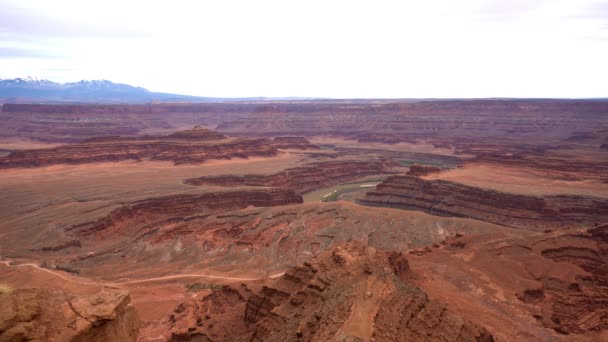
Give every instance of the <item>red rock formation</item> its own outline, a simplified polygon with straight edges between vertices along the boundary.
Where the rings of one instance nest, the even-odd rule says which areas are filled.
[[[305,150],[310,149],[319,149],[319,146],[311,143],[306,139],[302,137],[275,137],[273,140],[273,144],[276,148],[283,149],[301,149]]]
[[[414,164],[409,167],[409,170],[407,174],[407,175],[416,177],[420,177],[435,173],[441,172],[441,168],[434,166],[426,165]]]
[[[523,154],[508,155],[502,154],[480,154],[480,155],[464,163],[467,164],[491,164],[533,171],[544,171],[543,176],[565,180],[578,180],[586,178],[596,179],[604,176],[605,172],[608,168],[608,161],[604,160],[585,161],[573,158]]]
[[[5,157],[0,157],[0,168],[31,167],[39,167],[60,164],[81,164],[97,162],[113,162],[127,160],[141,160],[146,159],[171,161],[177,164],[198,163],[213,159],[221,159],[275,156],[278,152],[269,139],[257,138],[249,138],[227,139],[223,135],[203,129],[193,129],[172,134],[168,136],[160,137],[147,136],[140,138],[109,137],[89,139],[81,143],[60,146],[53,148],[16,151]]]
[[[340,245],[324,252],[309,262],[289,270],[270,287],[263,287],[260,291],[244,293],[247,303],[241,303],[240,295],[234,294],[231,306],[223,299],[222,312],[203,315],[201,310],[192,310],[186,319],[173,314],[169,320],[172,326],[180,326],[179,331],[190,332],[183,338],[206,340],[257,341],[288,341],[292,340],[315,341],[347,340],[448,341],[493,341],[493,337],[488,331],[472,322],[463,319],[443,305],[433,301],[421,290],[403,281],[407,279],[407,261],[402,255],[387,253],[356,242]],[[213,300],[210,296],[221,297],[215,293],[200,300],[200,307]]]
[[[522,338],[529,340],[597,341],[604,340],[600,336],[608,327],[608,224],[586,229],[568,229],[516,238],[494,236],[459,238],[464,247],[457,249],[446,246],[424,255],[411,257],[410,264],[413,269],[424,273],[424,279],[418,278],[416,283],[429,291],[429,295],[446,299],[472,313],[484,310],[484,319],[495,323],[486,323],[507,340]],[[553,329],[556,333],[541,328],[537,326]],[[464,259],[459,259],[464,255],[469,255]]]
[[[207,176],[189,179],[185,179],[184,183],[194,185],[216,185],[230,187],[243,186],[275,187],[292,189],[298,193],[302,194],[317,189],[368,176],[395,173],[390,170],[394,165],[393,161],[388,159],[370,161],[366,160],[341,160],[317,162],[289,169],[276,173],[268,175],[229,175]]]
[[[205,333],[209,325],[213,324],[211,316],[217,316],[229,313],[237,316],[239,314],[231,311],[239,310],[238,305],[245,303],[245,300],[239,292],[228,286],[224,286],[220,290],[214,291],[210,294],[200,299],[192,299],[177,306],[166,322],[165,321],[166,328],[170,333],[169,341],[187,341],[196,340],[195,338],[211,340],[209,336]],[[228,340],[226,337],[235,333],[234,329],[230,329],[221,335],[221,340]],[[219,338],[214,336],[214,340]]]
[[[219,192],[211,192],[199,194],[185,194],[152,198],[128,204],[112,211],[109,215],[97,221],[81,224],[70,229],[77,232],[80,236],[101,238],[119,235],[124,235],[136,237],[147,233],[163,222],[170,221],[185,221],[214,212],[235,210],[250,206],[261,207],[277,206],[298,203],[302,203],[302,197],[297,195],[292,190],[272,189],[246,190],[239,190]]]
[[[473,187],[445,180],[426,180],[409,176],[392,176],[377,186],[376,190],[368,192],[359,202],[367,205],[398,208],[425,211],[435,215],[441,215],[472,218],[506,226],[538,230],[549,228],[563,228],[588,225],[598,222],[608,221],[608,199],[581,196],[559,195],[540,197],[507,193]]]
[[[191,125],[218,126],[218,130],[225,133],[251,135],[337,135],[351,137],[361,136],[363,140],[389,136],[391,142],[430,137],[491,137],[503,139],[517,135],[568,136],[575,132],[606,128],[605,114],[608,107],[607,101],[581,100],[469,100],[435,101],[374,100],[334,101],[313,101],[232,103],[207,103],[140,105],[43,105],[5,104],[0,115],[0,137],[19,137],[55,141],[75,141],[99,135],[121,135],[138,134],[144,130],[176,128]]]
[[[15,290],[9,293],[0,293],[0,341],[136,341],[139,329],[139,322],[134,309],[129,303],[130,299],[129,295],[123,292],[111,289],[105,289],[99,294],[86,297],[78,297],[62,292],[46,289],[25,288]]]
[[[462,164],[463,160],[459,157],[455,156],[405,151],[390,150],[370,148],[336,147],[335,150],[342,155],[367,155],[372,154],[394,159],[396,161],[402,161],[408,164],[415,163],[425,164],[427,163],[443,165],[446,167],[455,167]]]

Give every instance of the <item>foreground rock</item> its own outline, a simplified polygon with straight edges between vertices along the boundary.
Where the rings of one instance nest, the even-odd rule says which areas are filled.
[[[431,252],[409,257],[411,268],[425,275],[415,281],[432,296],[447,301],[453,307],[473,315],[483,311],[482,321],[502,340],[559,341],[605,341],[608,333],[608,224],[585,229],[570,229],[538,234],[523,238],[500,238],[496,236],[466,236],[453,239],[441,248],[433,248]]]
[[[96,295],[78,297],[59,291],[44,289],[29,288],[15,290],[8,293],[0,294],[0,341],[136,341],[140,324],[134,309],[129,303],[130,299],[128,294],[117,290],[107,289]]]
[[[265,286],[259,291],[251,291],[245,287],[221,289],[201,299],[195,299],[177,307],[166,323],[173,341],[187,340],[214,341],[230,340],[235,341],[331,341],[384,340],[407,341],[493,341],[493,337],[486,329],[455,314],[444,305],[431,300],[421,289],[408,284],[409,270],[407,259],[402,253],[381,251],[356,242],[340,245],[324,252],[309,262],[289,270],[271,286]]]
[[[230,139],[215,132],[200,128],[196,128],[191,130],[183,131],[166,136],[146,136],[139,138],[111,137],[92,138],[80,143],[60,146],[53,148],[16,151],[5,157],[0,157],[0,168],[31,167],[39,167],[60,164],[82,164],[98,162],[114,162],[126,160],[134,160],[139,161],[144,159],[170,161],[176,164],[199,163],[214,159],[222,159],[275,156],[278,152],[277,148],[273,146],[271,139],[253,138],[246,138]]]
[[[268,175],[229,175],[207,176],[189,179],[185,179],[184,183],[194,185],[216,185],[229,187],[248,186],[274,187],[294,189],[299,194],[305,193],[313,190],[338,184],[348,181],[368,176],[375,175],[389,174],[393,173],[392,168],[396,164],[389,158],[377,160],[356,160],[326,161],[309,164],[284,170],[280,172]]]
[[[608,199],[592,197],[564,195],[558,195],[539,197],[501,192],[473,187],[450,181],[440,180],[426,180],[409,176],[392,176],[377,186],[376,190],[368,192],[359,202],[366,205],[426,211],[434,215],[440,215],[471,218],[511,227],[538,230],[550,228],[564,228],[576,226],[588,226],[600,222],[608,221]]]

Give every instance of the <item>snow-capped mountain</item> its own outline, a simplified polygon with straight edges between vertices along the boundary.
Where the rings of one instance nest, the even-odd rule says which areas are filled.
[[[0,79],[0,88],[20,87],[29,88],[54,88],[59,87],[62,85],[45,79],[40,79],[32,76],[28,76],[24,78],[4,79]]]
[[[131,86],[126,84],[116,83],[106,80],[83,80],[78,82],[68,83],[58,83],[48,80],[29,76],[24,78],[0,79],[0,97],[4,102],[29,100],[45,102],[111,102],[138,103],[154,101],[180,101],[184,100],[197,101],[207,101],[213,99],[171,94],[151,92],[144,88]]]

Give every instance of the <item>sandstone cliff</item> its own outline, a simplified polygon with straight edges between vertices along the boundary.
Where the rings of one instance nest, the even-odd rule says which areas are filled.
[[[424,278],[417,278],[415,283],[429,292],[431,296],[444,300],[474,315],[484,312],[482,321],[504,340],[565,341],[604,341],[608,327],[608,271],[608,224],[588,228],[551,231],[521,237],[467,236],[452,239],[440,248],[433,248],[426,253],[409,256],[411,267],[425,274]]]
[[[439,172],[441,171],[441,168],[434,166],[426,165],[414,164],[409,167],[409,170],[407,174],[407,175],[416,177],[420,177]]]
[[[248,186],[275,187],[292,189],[300,194],[317,189],[372,175],[378,175],[394,173],[391,169],[395,164],[391,159],[382,159],[380,160],[341,160],[317,162],[289,169],[276,173],[268,175],[229,175],[207,176],[189,179],[185,179],[184,183],[194,185],[216,185],[229,187]]]
[[[310,149],[319,149],[319,146],[311,143],[306,139],[302,137],[275,137],[273,140],[273,144],[276,148],[283,149],[301,149],[305,150]]]
[[[472,218],[511,227],[539,230],[550,228],[565,228],[575,226],[586,226],[601,222],[608,221],[608,199],[592,197],[561,195],[539,197],[501,192],[473,187],[445,180],[426,180],[409,176],[392,176],[377,186],[376,190],[368,192],[364,197],[360,199],[360,203],[368,205],[425,211],[435,215],[441,215]]]
[[[113,162],[127,160],[142,160],[146,159],[171,161],[177,164],[198,163],[213,159],[222,159],[275,156],[279,151],[272,145],[271,140],[262,138],[248,138],[228,139],[218,133],[202,129],[194,129],[159,137],[153,136],[145,136],[141,138],[110,137],[92,138],[80,143],[59,146],[54,148],[16,151],[5,157],[0,157],[0,168],[31,167],[39,167],[60,164],[81,164],[99,162]]]
[[[245,208],[249,206],[260,207],[266,207],[302,203],[302,197],[295,194],[291,189],[272,189],[240,190],[217,192],[211,192],[199,194],[184,194],[151,198],[124,205],[114,210],[104,217],[94,222],[89,222],[74,226],[69,229],[82,236],[100,238],[111,236],[131,236],[136,238],[146,234],[165,223],[173,225],[178,222],[188,221],[214,212],[227,211]]]
[[[249,341],[332,341],[383,340],[408,341],[493,341],[493,337],[486,329],[459,316],[443,305],[430,299],[422,290],[408,283],[409,271],[407,260],[401,253],[381,251],[356,242],[331,248],[310,261],[289,270],[270,286],[264,286],[260,291],[252,291],[245,287],[234,289],[223,289],[201,299],[195,299],[187,304],[178,306],[166,323],[174,342],[183,339]]]
[[[96,295],[77,297],[63,292],[47,289],[26,288],[15,290],[9,293],[0,294],[0,341],[136,341],[140,324],[134,309],[129,303],[130,299],[129,295],[118,290],[108,289]]]
[[[320,101],[229,103],[207,103],[140,105],[45,105],[5,104],[0,115],[0,137],[18,137],[52,141],[75,141],[99,135],[133,135],[149,129],[167,129],[197,125],[217,127],[220,132],[234,134],[275,136],[280,135],[338,135],[370,141],[396,142],[431,137],[493,137],[499,139],[515,136],[555,136],[568,137],[574,132],[606,128],[605,114],[608,108],[606,101],[583,100],[472,100],[426,101],[380,100]]]

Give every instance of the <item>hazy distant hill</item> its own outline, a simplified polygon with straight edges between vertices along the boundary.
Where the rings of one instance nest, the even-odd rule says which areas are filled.
[[[72,83],[58,83],[29,76],[24,78],[0,79],[0,103],[29,103],[33,102],[48,103],[80,102],[95,103],[134,103],[163,102],[210,102],[243,101],[284,100],[307,100],[316,98],[282,97],[273,98],[261,97],[228,98],[212,97],[201,97],[166,93],[152,92],[144,88],[131,86],[126,84],[116,83],[106,80],[84,80]]]
[[[4,79],[0,79],[0,98],[6,100],[31,100],[45,102],[111,102],[126,103],[159,101],[163,102],[170,101],[192,101],[197,102],[216,101],[219,99],[213,98],[198,97],[164,93],[152,92],[144,88],[127,85],[104,80],[81,81],[72,83],[58,83],[43,79],[39,79],[31,77],[26,78]]]

